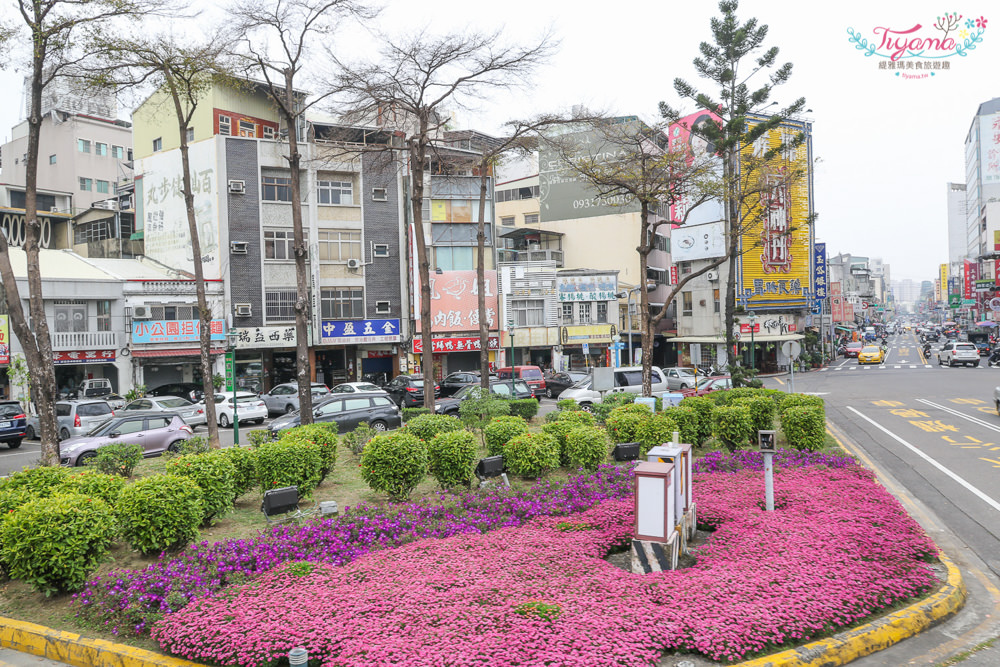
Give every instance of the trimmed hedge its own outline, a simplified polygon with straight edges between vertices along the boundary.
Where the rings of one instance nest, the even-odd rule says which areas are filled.
[[[257,485],[256,468],[256,449],[249,447],[234,447],[218,450],[228,458],[234,466],[235,474],[233,479],[235,496],[237,499],[251,490]]]
[[[662,412],[642,420],[636,432],[635,441],[640,442],[640,457],[644,458],[652,447],[669,443],[672,441],[674,431],[680,430],[676,421],[670,415]]]
[[[278,442],[293,443],[312,443],[319,447],[321,456],[321,465],[319,482],[323,481],[336,465],[337,448],[339,441],[336,424],[319,423],[295,427],[283,432]]]
[[[505,445],[503,454],[506,467],[512,473],[521,477],[534,478],[540,477],[549,471],[559,467],[559,446],[554,437],[544,433],[528,433],[513,438]]]
[[[528,432],[528,425],[522,418],[514,416],[499,416],[494,418],[483,429],[488,455],[494,456],[503,454],[503,447],[513,438]]]
[[[649,407],[641,404],[626,404],[614,408],[604,421],[609,435],[614,443],[637,442],[637,432],[644,420],[652,417],[652,412]]]
[[[565,436],[565,445],[563,449],[568,464],[586,469],[591,472],[595,471],[598,466],[606,462],[610,449],[610,443],[606,431],[600,427],[574,425]]]
[[[373,429],[366,423],[361,423],[352,431],[343,435],[340,441],[354,454],[359,456],[369,441],[379,433]]]
[[[122,491],[126,484],[125,479],[119,476],[102,473],[95,470],[85,470],[70,476],[60,485],[54,489],[55,493],[62,494],[78,494],[88,497],[102,500],[111,507],[115,506]]]
[[[24,468],[20,471],[11,473],[6,479],[0,480],[0,495],[14,492],[26,492],[33,496],[42,497],[50,495],[53,490],[63,484],[72,474],[71,469],[61,466],[40,466],[33,468]]]
[[[222,516],[232,508],[236,497],[236,489],[235,480],[237,472],[233,461],[220,450],[216,451],[182,456],[168,462],[166,466],[166,474],[187,477],[195,481],[202,492],[202,523],[207,524],[214,519]]]
[[[428,414],[422,414],[415,417],[406,423],[406,430],[414,435],[423,442],[428,443],[441,433],[463,430],[463,424],[458,418],[450,415]]]
[[[203,517],[202,490],[192,478],[173,475],[155,475],[137,481],[123,488],[115,513],[126,541],[131,547],[146,555],[154,555],[165,550],[180,550],[198,538],[198,529]]]
[[[131,477],[135,467],[143,458],[142,448],[138,444],[116,443],[98,448],[93,463],[100,472],[108,474],[115,474],[125,477]]]
[[[533,397],[529,399],[518,399],[510,400],[510,414],[521,417],[529,422],[538,412],[539,408],[539,401]]]
[[[776,409],[775,402],[770,397],[760,394],[735,399],[730,405],[745,405],[750,411],[754,432],[762,430],[772,430],[774,423],[774,416]]]
[[[411,419],[421,415],[426,415],[433,414],[433,412],[427,408],[423,407],[411,407],[407,408],[405,406],[402,410],[402,421],[405,423]]]
[[[618,392],[605,395],[600,403],[594,404],[591,409],[597,420],[601,422],[606,422],[608,418],[613,412],[615,408],[633,403],[637,395],[625,392]]]
[[[377,435],[366,446],[361,456],[361,476],[373,491],[385,493],[394,501],[404,501],[424,478],[428,470],[428,449],[414,434],[402,431]]]
[[[597,421],[594,415],[590,413],[580,410],[575,411],[569,411],[558,413],[557,421],[563,421],[585,426],[597,426]]]
[[[680,442],[695,445],[699,444],[699,421],[700,417],[696,410],[689,406],[668,407],[661,413],[674,421],[677,427],[676,429],[679,433]]]
[[[319,446],[307,441],[280,441],[265,443],[256,449],[255,464],[255,474],[262,492],[277,488],[297,486],[300,497],[307,498],[320,481],[322,465],[322,454]]]
[[[697,445],[701,445],[711,437],[712,433],[712,413],[715,407],[715,403],[707,396],[692,396],[681,399],[680,407],[688,407],[694,410],[697,418],[697,435],[693,444]]]
[[[577,401],[573,399],[559,399],[556,404],[558,410],[567,412],[572,411],[582,411],[581,407]]]
[[[815,451],[822,449],[825,441],[825,413],[819,407],[802,405],[804,406],[792,406],[784,410],[781,415],[781,427],[787,442],[790,446],[798,450]]]
[[[439,434],[427,444],[429,471],[444,489],[459,485],[470,487],[477,459],[478,444],[475,435],[463,429]]]
[[[754,433],[752,416],[749,408],[744,405],[720,405],[715,408],[712,422],[713,434],[728,450],[733,451],[746,445]]]
[[[794,407],[815,407],[825,411],[825,405],[823,399],[818,396],[797,393],[795,394],[787,394],[778,409],[780,417],[788,409]]]

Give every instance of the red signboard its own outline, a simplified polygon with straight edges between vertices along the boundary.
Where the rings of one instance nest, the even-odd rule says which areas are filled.
[[[740,324],[740,333],[751,333],[751,325],[747,324]],[[753,333],[760,333],[760,324],[758,323],[753,325]]]
[[[59,351],[53,352],[53,364],[59,364],[92,363],[107,363],[114,362],[116,357],[116,350],[99,350],[95,351]]]
[[[473,352],[481,350],[480,337],[448,337],[446,338],[436,338],[432,340],[433,353],[464,352]],[[421,337],[415,337],[413,340],[413,353],[418,354],[423,352],[423,342]],[[497,350],[501,347],[499,337],[490,336],[488,340],[489,350]]]
[[[844,304],[843,297],[839,295],[830,295],[831,302],[832,322],[840,322],[844,321]],[[832,284],[831,286],[831,292],[832,290]]]
[[[474,269],[430,274],[431,300],[431,325],[434,332],[449,332],[474,331],[479,329],[479,318],[477,273]],[[486,307],[486,316],[490,328],[496,330],[498,324],[497,271],[488,269],[485,273]],[[417,315],[415,324],[416,331],[420,332],[420,290],[414,290],[414,311]]]
[[[678,282],[678,270],[676,266],[670,266],[670,284],[675,286]]]

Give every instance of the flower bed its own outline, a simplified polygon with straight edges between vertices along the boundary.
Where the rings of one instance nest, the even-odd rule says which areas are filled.
[[[423,540],[370,554],[339,567],[326,563],[288,563],[241,585],[196,601],[157,622],[151,633],[164,649],[187,658],[235,666],[269,665],[296,645],[306,646],[312,658],[325,665],[650,665],[665,650],[681,649],[719,660],[735,660],[824,634],[926,591],[936,582],[925,560],[936,551],[931,542],[868,472],[856,466],[836,467],[780,467],[775,474],[778,510],[764,513],[761,473],[747,470],[726,474],[696,474],[694,480],[700,518],[718,528],[691,569],[640,576],[624,574],[602,559],[609,549],[629,538],[633,519],[631,500],[608,500],[568,520],[538,513],[524,525],[475,534],[467,530],[441,540]]]
[[[738,450],[734,452],[714,451],[694,461],[693,468],[695,472],[734,472],[742,470],[764,471],[763,454],[756,450]],[[788,467],[819,466],[834,468],[857,467],[857,462],[849,456],[788,449],[778,449],[773,456],[773,464],[775,468]]]

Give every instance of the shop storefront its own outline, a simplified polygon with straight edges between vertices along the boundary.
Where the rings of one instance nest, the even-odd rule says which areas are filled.
[[[435,379],[439,380],[451,373],[462,371],[480,371],[480,362],[481,340],[479,335],[470,333],[466,335],[435,335],[432,340],[434,367],[433,372]],[[497,352],[500,348],[500,340],[498,336],[491,335],[488,339],[489,350],[488,355],[491,368],[496,368]],[[414,356],[414,366],[419,367],[423,359],[423,339],[416,335],[412,342],[412,352]]]
[[[85,379],[105,378],[110,381],[113,391],[120,392],[120,387],[115,350],[82,350],[80,351],[53,351],[53,358],[57,386],[59,392],[68,394],[76,390],[80,383]]]
[[[321,322],[320,333],[321,345],[314,347],[314,357],[315,381],[322,382],[331,387],[339,383],[357,381],[367,377],[371,381],[377,381],[381,375],[386,381],[395,375],[393,369],[397,368],[399,344],[401,340],[399,319],[367,319],[363,320],[325,320]]]
[[[152,388],[165,384],[180,382],[197,382],[200,377],[200,326],[198,320],[134,321],[131,340],[132,344],[131,354],[134,366],[134,382]],[[222,372],[219,357],[225,353],[225,322],[217,318],[211,322],[211,354],[218,373]]]
[[[505,337],[507,347],[513,341],[515,365],[533,365],[543,369],[553,368],[554,358],[560,345],[560,327],[520,327],[504,334],[512,333],[512,337]]]
[[[616,326],[608,323],[599,325],[567,326],[560,328],[560,342],[561,350],[557,356],[558,370],[586,371],[593,367],[605,367],[614,365],[612,339],[616,332]]]
[[[294,325],[236,328],[237,339],[234,371],[237,386],[241,389],[258,393],[268,391],[277,384],[296,381],[296,338]]]

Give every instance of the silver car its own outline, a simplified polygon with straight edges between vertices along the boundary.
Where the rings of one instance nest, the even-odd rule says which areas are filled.
[[[666,377],[667,385],[670,390],[674,391],[692,388],[696,386],[697,381],[694,368],[678,367],[669,368],[663,369],[663,373]]]
[[[957,364],[979,366],[980,362],[980,357],[978,348],[972,343],[950,340],[938,351],[937,356],[939,365],[948,364],[951,368]]]
[[[102,400],[60,401],[56,403],[56,412],[59,440],[63,440],[88,433],[97,425],[108,420],[114,413],[109,403],[103,399]],[[34,415],[28,419],[26,430],[26,439],[34,439],[38,437],[40,430],[38,415]]]
[[[298,387],[297,383],[284,383],[274,387],[268,392],[260,394],[260,398],[264,401],[269,414],[286,414],[299,410],[299,404]],[[330,392],[326,385],[321,383],[312,383],[311,388],[312,399],[314,403],[329,396]]]
[[[176,414],[165,414],[161,415],[137,415],[110,418],[84,436],[70,438],[60,444],[61,464],[69,466],[79,466],[96,457],[98,449],[104,446],[119,443],[140,445],[144,457],[158,456],[169,450],[175,451],[181,442],[192,435],[192,429]]]
[[[207,423],[207,418],[203,404],[194,404],[184,398],[168,396],[161,397],[145,397],[137,399],[128,404],[120,411],[116,413],[120,416],[126,416],[132,414],[155,414],[174,413],[179,414],[186,423],[193,428]]]

